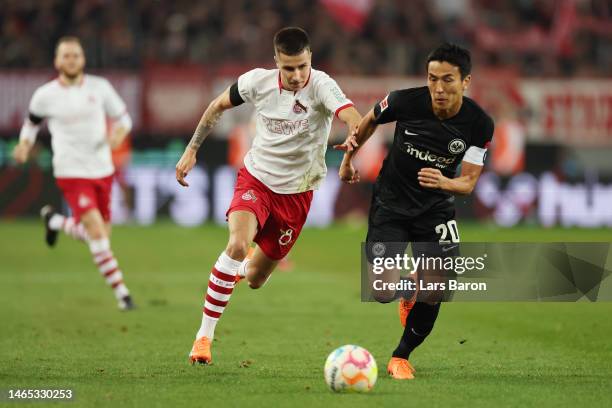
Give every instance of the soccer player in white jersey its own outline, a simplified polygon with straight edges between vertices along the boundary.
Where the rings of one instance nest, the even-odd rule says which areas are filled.
[[[19,142],[12,154],[18,163],[26,162],[42,121],[47,118],[53,151],[53,170],[56,181],[72,211],[72,217],[67,217],[55,212],[49,205],[40,210],[45,224],[47,245],[54,246],[60,230],[73,238],[87,243],[100,273],[113,290],[120,309],[125,310],[132,309],[134,305],[110,246],[110,195],[114,170],[111,157],[111,149],[121,144],[133,125],[124,103],[109,82],[104,78],[84,74],[85,59],[80,40],[75,37],[62,37],[57,44],[54,64],[59,74],[58,78],[45,84],[36,90],[29,105],[29,114],[21,130]],[[107,117],[112,121],[110,139],[107,135]]]
[[[307,217],[313,194],[326,175],[325,154],[334,114],[352,129],[356,129],[361,117],[333,79],[323,72],[311,68],[311,53],[308,34],[300,28],[288,27],[276,33],[273,40],[277,69],[254,69],[240,76],[238,81],[213,100],[205,111],[190,142],[176,167],[176,178],[181,185],[188,186],[185,178],[196,162],[196,152],[224,111],[245,102],[252,103],[256,110],[256,125],[254,143],[244,159],[245,166],[238,173],[233,199],[227,213],[229,228],[229,241],[212,269],[204,304],[202,322],[190,353],[190,361],[206,364],[212,362],[211,345],[216,325],[228,303],[236,281],[245,277],[251,288],[259,288],[265,283],[280,259],[286,256],[296,241]],[[258,245],[250,259],[246,256],[252,240]]]

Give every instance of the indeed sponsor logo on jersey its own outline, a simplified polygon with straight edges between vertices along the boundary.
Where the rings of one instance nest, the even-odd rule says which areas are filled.
[[[286,120],[272,119],[262,116],[263,122],[269,132],[276,134],[291,135],[295,135],[301,133],[308,132],[309,128],[309,123],[308,119],[295,120],[295,121],[290,120]]]
[[[456,157],[446,157],[442,156],[432,153],[428,150],[423,151],[415,147],[410,143],[404,142],[406,148],[406,152],[410,155],[414,157],[423,161],[427,161],[435,164],[435,166],[441,168],[445,168],[455,162]]]

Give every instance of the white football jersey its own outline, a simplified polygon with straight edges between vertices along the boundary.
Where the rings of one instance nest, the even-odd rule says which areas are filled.
[[[53,162],[54,176],[62,178],[101,178],[113,174],[114,168],[112,163],[111,152],[107,137],[107,117],[118,118],[126,112],[126,106],[109,82],[104,78],[87,74],[79,85],[64,85],[59,78],[49,82],[37,89],[32,97],[29,108],[30,114],[47,119],[53,151]]]
[[[333,118],[343,109],[352,105],[333,79],[324,72],[312,69],[306,84],[301,90],[295,92],[282,89],[279,70],[254,69],[240,76],[238,80],[238,90],[243,100],[254,104],[256,112],[255,137],[251,148],[244,158],[245,167],[249,172],[276,193],[287,194],[316,190],[326,175],[325,155]]]

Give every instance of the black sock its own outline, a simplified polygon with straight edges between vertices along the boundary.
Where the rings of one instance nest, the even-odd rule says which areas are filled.
[[[432,330],[440,308],[440,303],[433,305],[423,302],[416,302],[409,314],[407,319],[405,328],[398,346],[393,353],[393,357],[397,357],[405,359],[409,358],[411,352],[422,343]]]

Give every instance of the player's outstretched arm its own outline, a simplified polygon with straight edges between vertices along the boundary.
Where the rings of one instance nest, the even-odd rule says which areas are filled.
[[[455,194],[469,195],[472,192],[482,172],[483,166],[471,163],[466,161],[462,161],[461,168],[461,173],[459,177],[453,178],[448,178],[443,175],[439,169],[429,168],[424,168],[419,171],[418,176],[419,183],[422,187],[443,190]]]
[[[13,151],[13,157],[17,163],[22,164],[28,160],[29,154],[35,142],[41,123],[43,119],[30,114],[30,118],[26,118],[20,132],[18,144],[15,147]]]
[[[18,144],[14,148],[12,154],[15,161],[19,164],[23,164],[28,161],[30,151],[33,145],[30,141],[24,140],[20,140]]]
[[[372,136],[377,127],[375,120],[374,111],[370,110],[361,120],[357,128],[352,130],[352,131],[342,145],[334,146],[337,149],[344,150],[345,152],[339,171],[339,176],[341,180],[350,184],[357,183],[360,179],[357,169],[356,171],[352,164],[352,158],[363,144]]]
[[[345,158],[347,153],[351,152],[358,147],[355,137],[355,135],[358,131],[358,128],[362,118],[358,111],[354,107],[350,107],[341,111],[338,116],[348,127],[348,133],[347,137],[343,143],[339,145],[335,145],[334,149],[345,151]],[[341,180],[350,184],[357,183],[360,179],[359,174],[350,161],[344,158],[339,170],[339,176]]]
[[[378,126],[375,117],[374,110],[372,109],[362,118],[359,124],[357,129],[353,133],[354,141],[356,145],[355,148],[348,151],[346,155],[350,160],[356,154],[360,147],[364,145],[367,141],[374,133]]]
[[[120,146],[128,135],[132,128],[132,121],[130,116],[126,111],[121,115],[117,118],[113,119],[113,122],[111,126],[111,136],[109,141],[111,149],[115,149]]]
[[[338,115],[338,118],[345,123],[348,127],[348,135],[347,139],[357,132],[358,127],[361,121],[362,117],[355,107],[351,106],[347,108],[340,111]],[[339,146],[345,146],[343,144]]]
[[[224,111],[233,107],[230,98],[230,88],[228,87],[225,91],[211,102],[203,114],[191,139],[182,156],[176,166],[176,178],[180,185],[187,187],[189,185],[184,179],[196,163],[196,153],[206,138],[212,131]]]
[[[110,82],[106,80],[102,80],[102,91],[103,105],[106,115],[111,118],[109,143],[111,148],[113,150],[120,146],[132,128],[132,121],[124,102]]]

